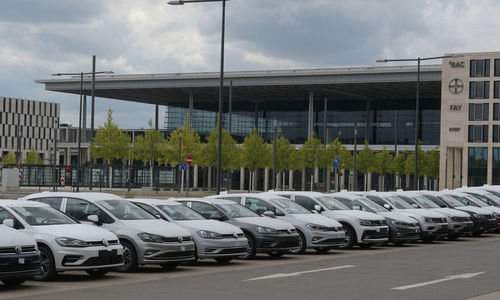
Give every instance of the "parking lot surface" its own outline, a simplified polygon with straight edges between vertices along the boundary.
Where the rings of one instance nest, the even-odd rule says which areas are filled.
[[[419,243],[401,247],[377,247],[368,250],[332,251],[326,255],[308,251],[306,255],[288,256],[276,260],[262,254],[252,261],[235,261],[226,265],[219,265],[209,260],[205,260],[194,266],[184,266],[170,272],[156,267],[141,268],[138,273],[112,273],[100,279],[93,279],[83,273],[73,272],[64,274],[55,282],[29,282],[17,288],[10,288],[0,285],[0,299],[22,298],[27,299],[102,299],[106,298],[133,299],[226,299],[230,297],[240,299],[415,299],[483,299],[495,299],[499,290],[500,264],[497,253],[500,246],[500,235],[491,234],[480,238],[464,238],[456,242],[440,241],[429,244]]]

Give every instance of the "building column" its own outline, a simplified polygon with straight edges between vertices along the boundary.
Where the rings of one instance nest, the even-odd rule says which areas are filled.
[[[293,178],[294,172],[293,170],[289,170],[289,185],[288,189],[291,190],[293,190]]]
[[[315,168],[314,171],[314,182],[315,184],[319,182],[319,168]]]
[[[194,165],[193,170],[193,188],[198,188],[198,165]]]
[[[269,168],[265,168],[264,171],[264,185],[263,190],[264,192],[268,191],[269,183]]]
[[[309,139],[312,135],[313,129],[314,107],[314,105],[313,107],[314,101],[314,93],[311,89],[309,92],[309,97],[308,116],[308,137]]]
[[[245,168],[241,167],[240,170],[240,190],[244,190],[245,184]]]

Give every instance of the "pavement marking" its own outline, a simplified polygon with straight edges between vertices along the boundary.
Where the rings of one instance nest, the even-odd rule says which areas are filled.
[[[445,276],[446,277],[441,279],[425,282],[409,285],[392,288],[390,289],[395,290],[404,290],[421,287],[429,285],[431,285],[452,280],[461,279],[470,279],[474,277],[486,273],[484,272],[480,272],[476,273],[468,273],[455,275]]]
[[[317,269],[304,271],[289,273],[280,273],[249,279],[243,280],[246,281],[252,281],[268,279],[279,278],[291,277],[298,276],[304,274],[320,272],[349,268],[352,268],[356,266],[354,265],[346,265],[344,266],[340,266],[328,268]]]

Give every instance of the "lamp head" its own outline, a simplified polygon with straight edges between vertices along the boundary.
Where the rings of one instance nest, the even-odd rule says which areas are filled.
[[[174,1],[168,1],[168,4],[171,5],[184,5],[184,2],[181,0],[176,0]]]

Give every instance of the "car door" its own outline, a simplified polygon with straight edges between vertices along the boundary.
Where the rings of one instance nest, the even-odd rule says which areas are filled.
[[[114,223],[114,219],[101,209],[94,204],[86,200],[75,198],[66,198],[66,208],[65,212],[74,218],[79,221],[88,222],[88,216],[93,215],[97,215],[100,221],[104,224],[109,224]]]
[[[316,211],[315,210],[315,205],[318,205],[318,203],[314,200],[308,197],[299,195],[295,195],[294,199],[293,200],[298,204],[312,212]]]
[[[218,220],[222,221],[227,219],[221,212],[219,209],[214,206],[214,205],[202,202],[193,201],[189,203],[192,206],[187,206],[191,208],[202,215],[203,216],[208,219]]]
[[[257,198],[249,197],[245,197],[245,199],[240,203],[243,205],[258,214],[262,216],[264,212],[269,211],[273,212],[276,216],[280,215],[284,215],[272,205],[263,200]]]

